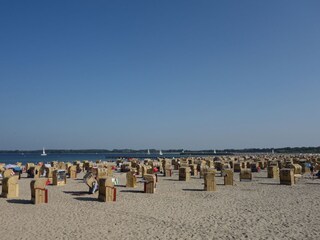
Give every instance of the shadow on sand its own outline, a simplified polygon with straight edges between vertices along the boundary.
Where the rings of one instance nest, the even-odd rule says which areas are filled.
[[[6,201],[9,203],[20,204],[32,204],[31,200],[21,199],[10,199]]]
[[[189,191],[200,192],[205,190],[202,189],[181,189],[184,191]]]
[[[73,199],[79,200],[77,201],[82,201],[91,202],[98,201],[98,199],[97,198],[87,197],[76,197]]]
[[[162,179],[165,181],[180,181],[177,179]]]
[[[280,183],[259,183],[257,184],[268,185],[280,185]]]
[[[320,182],[307,182],[304,184],[315,185],[320,185]]]
[[[87,191],[63,191],[64,193],[76,196],[88,195],[90,193]]]
[[[121,190],[120,192],[134,193],[144,193],[144,191],[140,190]]]

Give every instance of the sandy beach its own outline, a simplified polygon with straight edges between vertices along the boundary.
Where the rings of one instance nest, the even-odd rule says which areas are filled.
[[[209,1],[155,1],[148,0],[52,1],[0,0],[0,213],[0,240],[243,240],[320,240],[320,111],[316,110],[320,100],[320,0],[261,1],[249,0]]]
[[[224,186],[222,177],[217,176],[217,192],[203,192],[203,180],[193,176],[189,182],[178,181],[178,174],[175,170],[172,177],[159,177],[155,194],[143,194],[143,183],[138,183],[138,188],[125,188],[126,181],[124,173],[115,173],[120,181],[117,191],[117,202],[97,202],[97,193],[88,195],[88,187],[82,180],[83,175],[79,174],[76,180],[68,179],[66,186],[48,186],[49,194],[49,203],[37,205],[30,204],[30,180],[23,174],[19,182],[20,188],[19,198],[15,199],[0,198],[1,218],[1,226],[0,233],[1,239],[169,239],[319,239],[320,180],[308,178],[307,174],[295,186],[288,186],[280,185],[278,180],[266,178],[268,173],[264,170],[259,173],[253,173],[254,179],[250,182],[239,182],[239,174],[234,174],[235,186]]]

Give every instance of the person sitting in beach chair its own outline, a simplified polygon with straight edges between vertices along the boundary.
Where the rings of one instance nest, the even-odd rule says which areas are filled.
[[[90,193],[92,194],[96,192],[98,189],[98,182],[96,181],[93,182],[93,186],[90,190],[92,191]]]
[[[27,170],[27,177],[30,178],[34,178],[34,174],[35,176],[34,171],[34,167],[30,168]]]
[[[89,188],[89,193],[93,194],[94,193],[98,190],[98,183],[96,179],[94,177],[92,173],[93,172],[88,172],[84,177],[84,181],[87,185]]]
[[[114,177],[113,176],[112,181],[114,184],[114,185],[118,185],[119,183],[119,179]]]

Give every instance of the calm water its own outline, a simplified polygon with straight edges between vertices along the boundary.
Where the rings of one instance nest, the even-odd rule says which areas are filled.
[[[49,154],[46,156],[42,156],[39,154],[23,154],[12,153],[8,154],[0,154],[0,163],[13,164],[17,162],[22,162],[24,165],[28,162],[34,162],[32,163],[41,162],[48,162],[55,161],[72,162],[78,160],[89,160],[94,161],[98,160],[107,161],[111,161],[115,160],[120,157],[130,158],[155,158],[160,157],[158,154],[151,154],[149,155],[141,153],[137,153],[125,154],[121,153],[117,154],[114,153],[100,154]],[[161,157],[166,157],[168,158],[179,157],[179,154],[168,154],[164,153]]]

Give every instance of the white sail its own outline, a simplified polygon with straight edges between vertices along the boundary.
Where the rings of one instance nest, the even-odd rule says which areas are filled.
[[[150,155],[150,151],[149,148],[147,154]]]
[[[45,149],[43,147],[43,151],[41,155],[42,156],[47,156],[46,152],[45,154]]]
[[[162,150],[160,150],[159,153],[159,155],[163,155]]]
[[[214,150],[214,154],[216,154],[216,150]]]

